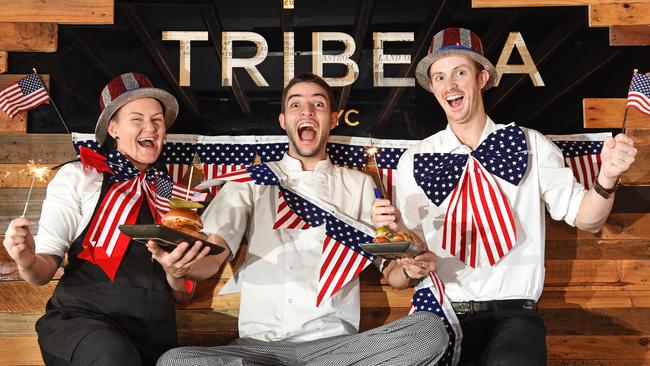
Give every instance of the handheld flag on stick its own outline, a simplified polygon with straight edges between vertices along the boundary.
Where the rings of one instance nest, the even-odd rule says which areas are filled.
[[[639,72],[635,68],[628,94],[628,99],[624,116],[622,131],[625,133],[626,126],[627,112],[628,107],[634,107],[646,114],[650,114],[650,74],[637,73]]]
[[[12,118],[20,112],[33,109],[49,100],[49,96],[42,81],[35,72],[6,87],[0,91],[0,109]]]

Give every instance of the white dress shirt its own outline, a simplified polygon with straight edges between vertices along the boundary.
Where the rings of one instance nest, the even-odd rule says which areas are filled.
[[[92,217],[99,198],[103,179],[103,175],[92,168],[87,167],[78,162],[63,165],[52,180],[48,184],[40,218],[38,230],[35,239],[35,252],[56,255],[63,258],[72,243],[83,231]]]
[[[217,235],[224,239],[234,255],[239,249],[244,234],[248,242],[246,258],[238,274],[241,287],[241,297],[239,317],[239,335],[266,341],[285,340],[299,342],[339,335],[356,333],[359,327],[360,295],[359,283],[356,277],[318,307],[316,305],[323,242],[325,238],[325,225],[305,230],[273,229],[273,224],[276,217],[279,188],[275,186],[228,182],[220,190],[203,214],[204,232]],[[324,202],[342,214],[371,226],[371,212],[374,199],[372,179],[364,173],[332,165],[329,159],[318,162],[314,171],[304,171],[300,161],[285,155],[281,161],[269,163],[278,174],[284,188],[303,191],[306,198],[314,197]]]
[[[460,142],[448,125],[447,128],[425,139],[405,152],[399,161],[397,172],[396,206],[400,211],[403,224],[415,232],[427,242],[429,249],[441,258],[437,265],[437,273],[444,283],[447,296],[453,301],[477,301],[511,299],[527,299],[538,300],[543,290],[544,274],[545,210],[556,220],[562,220],[573,226],[582,199],[586,191],[575,179],[571,170],[566,167],[561,151],[538,131],[522,128],[526,137],[529,153],[527,171],[518,187],[496,177],[497,183],[506,196],[513,212],[517,233],[517,241],[512,250],[492,267],[483,254],[474,270],[441,247],[445,214],[451,195],[438,207],[431,202],[416,182],[413,173],[414,155],[421,153],[443,153],[468,154],[472,150]],[[506,125],[496,125],[489,117],[479,142],[483,141],[490,133]],[[478,253],[484,253],[481,248]]]

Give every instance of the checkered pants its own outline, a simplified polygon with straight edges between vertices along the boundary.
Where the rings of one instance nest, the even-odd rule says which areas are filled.
[[[356,365],[360,366],[391,365],[399,366],[416,365],[435,365],[445,351],[449,342],[449,337],[441,320],[437,315],[425,311],[416,313],[368,331],[357,334],[339,336],[300,343],[282,341],[268,342],[245,338],[236,339],[231,345],[211,347],[180,347],[166,352],[158,361],[157,366],[214,366],[283,365],[333,366]]]

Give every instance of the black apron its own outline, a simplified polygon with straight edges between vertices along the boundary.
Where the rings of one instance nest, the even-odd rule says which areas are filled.
[[[115,327],[130,340],[137,349],[145,365],[153,365],[161,354],[177,345],[175,310],[174,302],[163,270],[159,263],[154,260],[144,244],[130,242],[113,281],[95,264],[76,257],[83,250],[82,243],[88,229],[90,222],[79,237],[74,240],[68,252],[68,263],[64,269],[64,273],[46,307],[46,314],[35,323],[41,349],[45,359],[45,353],[70,361],[74,352],[84,352],[84,350],[75,350],[76,346],[86,335],[95,330],[108,327]],[[146,197],[144,197],[136,224],[152,224],[153,220]],[[109,175],[104,174],[100,196],[93,215],[97,214],[99,206],[110,187],[108,183]]]

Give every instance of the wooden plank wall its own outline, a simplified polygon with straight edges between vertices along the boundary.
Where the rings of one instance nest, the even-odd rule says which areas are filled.
[[[625,364],[650,365],[650,283],[650,214],[643,212],[617,212],[612,215],[603,230],[597,234],[579,232],[562,223],[547,221],[546,285],[540,304],[547,322],[550,365],[621,365]],[[56,280],[42,287],[36,287],[19,280],[15,272],[15,266],[0,249],[0,321],[3,325],[0,331],[0,343],[7,345],[0,350],[0,365],[34,365],[41,363],[33,325],[36,319],[42,314],[45,304],[56,284]],[[20,171],[27,159],[40,158],[43,164],[53,166],[75,158],[69,135],[31,134],[0,134],[0,233],[4,232],[9,220],[22,212],[31,180]],[[217,276],[200,284],[196,298],[188,305],[178,310],[179,340],[184,344],[220,344],[236,337],[239,295],[217,296],[218,291],[244,258],[238,257]],[[376,272],[368,271],[362,275],[362,329],[369,329],[405,315],[408,311],[412,290],[395,291],[385,286]],[[636,168],[624,180],[628,186],[617,194],[617,207],[643,198],[636,189],[644,189],[650,181],[650,121],[643,125],[632,125],[628,132],[635,138],[640,150]],[[34,189],[28,211],[29,216],[38,217],[46,183],[41,183]],[[607,105],[594,109],[597,114],[621,112]],[[201,169],[195,169],[194,183],[200,180]],[[599,126],[591,122],[588,127]],[[592,118],[589,111],[585,117]]]

